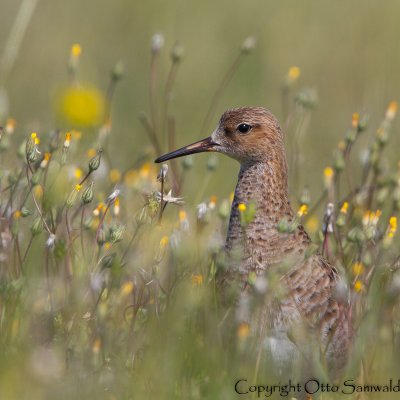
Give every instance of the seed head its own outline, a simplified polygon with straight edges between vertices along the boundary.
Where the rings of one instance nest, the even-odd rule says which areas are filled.
[[[157,181],[161,181],[165,180],[168,170],[168,164],[163,164],[161,168],[160,169],[159,174],[157,176]]]
[[[152,36],[152,50],[153,54],[158,54],[161,50],[164,45],[164,37],[162,34],[158,33]]]
[[[56,237],[56,235],[52,233],[51,232],[46,242],[46,248],[47,246],[50,250],[54,249]]]
[[[108,197],[106,200],[107,205],[108,204],[111,204],[115,202],[118,197],[120,193],[120,191],[119,189],[115,189]]]
[[[256,41],[255,37],[251,36],[248,36],[244,41],[241,48],[242,53],[247,54],[251,53],[254,49],[256,45]]]

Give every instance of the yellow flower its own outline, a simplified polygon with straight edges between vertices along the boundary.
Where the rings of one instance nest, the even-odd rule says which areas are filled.
[[[338,145],[338,149],[342,151],[344,151],[346,149],[346,145],[345,141],[341,140],[343,141],[339,141]]]
[[[134,285],[132,281],[128,281],[124,283],[121,288],[121,294],[122,296],[126,296],[132,293],[134,288]]]
[[[111,183],[115,184],[119,182],[121,179],[122,174],[121,173],[118,169],[115,168],[111,170],[110,169],[109,176]]]
[[[40,139],[38,137],[36,132],[32,132],[31,134],[31,138],[34,142],[36,146],[37,145],[40,143]]]
[[[356,282],[354,284],[354,290],[358,293],[362,291],[363,289],[363,284],[360,280],[356,280]]]
[[[142,165],[139,171],[140,177],[145,179],[148,178],[151,170],[151,164],[147,162]]]
[[[299,67],[295,66],[293,66],[289,69],[288,74],[288,81],[291,83],[295,82],[299,77],[301,72]]]
[[[115,200],[114,205],[113,212],[115,216],[118,216],[120,212],[120,199],[117,197]]]
[[[199,286],[203,284],[203,278],[202,274],[194,274],[193,276],[192,274],[191,281],[193,286]]]
[[[315,233],[319,228],[320,222],[317,216],[313,215],[311,215],[307,220],[305,224],[307,231],[309,231],[311,233]]]
[[[81,139],[82,135],[81,131],[73,130],[71,132],[73,139],[77,140],[77,141]]]
[[[242,340],[246,339],[249,335],[250,331],[250,328],[248,323],[241,323],[238,328],[237,333],[238,338]]]
[[[217,203],[217,196],[211,196],[210,198],[209,207],[210,209],[214,209]]]
[[[11,118],[8,118],[6,122],[5,129],[7,134],[12,134],[14,132],[16,123],[15,119]]]
[[[70,125],[81,126],[91,126],[99,124],[103,118],[105,107],[105,100],[103,94],[96,88],[90,85],[84,85],[82,86],[71,86],[63,90],[60,96],[59,103],[59,111],[61,115]]]
[[[44,157],[40,164],[41,169],[42,168],[46,168],[49,162],[51,157],[51,153],[47,152],[44,155]]]
[[[96,149],[92,148],[91,148],[87,151],[87,155],[89,159],[90,159],[96,156],[97,152]]]
[[[397,111],[398,107],[398,103],[395,101],[391,101],[393,102],[390,102],[386,111],[386,116],[385,114],[386,119],[391,120],[392,120],[395,118]]]
[[[165,236],[162,237],[160,241],[160,246],[161,248],[165,248],[168,245],[169,241],[169,237],[165,235]]]
[[[75,187],[75,191],[79,192],[82,188],[82,185],[78,184],[76,184]]]
[[[91,230],[96,231],[99,225],[100,221],[99,217],[97,216],[95,214],[95,211],[93,211],[93,215],[95,215],[95,217],[96,218],[93,218],[90,225],[90,229],[93,229]]]
[[[79,180],[82,177],[83,173],[82,169],[78,168],[76,168],[74,172],[74,174],[75,178]]]
[[[78,44],[74,44],[71,48],[71,57],[76,58],[77,58],[81,55],[82,51],[82,49],[80,45]]]
[[[362,222],[364,226],[366,226],[371,225],[376,226],[378,222],[381,215],[381,210],[377,209],[379,210],[373,211],[369,210],[365,211]]]
[[[103,204],[105,203],[99,203],[95,209],[93,211],[93,215],[96,217],[100,215],[100,213],[103,209],[105,205]]]
[[[182,222],[186,220],[187,219],[187,215],[186,211],[182,210],[180,210],[179,213],[179,221]]]
[[[93,353],[98,354],[100,352],[102,344],[102,342],[100,338],[96,338],[93,344],[93,345],[92,349]]]
[[[323,172],[324,176],[325,185],[328,187],[330,187],[331,186],[334,175],[334,171],[332,167],[326,167]]]
[[[21,216],[22,215],[20,210],[16,210],[13,215],[14,220],[15,219],[19,219]]]
[[[304,204],[302,204],[299,208],[298,212],[297,213],[298,216],[301,217],[305,215],[307,215],[308,211],[308,205]]]
[[[389,220],[389,224],[388,235],[389,237],[393,237],[394,235],[397,231],[397,217],[395,216],[391,216]]]
[[[352,272],[354,276],[358,276],[362,274],[363,274],[365,269],[363,264],[361,262],[357,262],[352,265]]]
[[[239,203],[238,208],[240,212],[245,212],[247,208],[246,204],[242,203]]]
[[[357,128],[359,123],[359,117],[360,119],[359,113],[353,113],[352,116],[352,120],[351,124],[353,128]]]
[[[342,206],[340,210],[341,213],[343,214],[347,214],[349,205],[350,204],[346,201],[345,201]]]
[[[133,186],[137,181],[139,175],[137,171],[133,169],[131,169],[126,172],[124,176],[124,183],[128,186]]]
[[[33,190],[34,192],[35,197],[37,198],[41,198],[43,195],[43,187],[40,185],[36,185],[38,186],[35,186]]]
[[[107,250],[111,248],[112,244],[111,242],[107,242],[104,244],[104,248]]]

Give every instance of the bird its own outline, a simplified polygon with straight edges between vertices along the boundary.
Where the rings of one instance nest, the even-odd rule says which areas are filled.
[[[199,152],[215,152],[227,155],[241,163],[232,205],[225,247],[228,253],[234,253],[236,248],[242,249],[240,260],[226,267],[223,282],[239,282],[243,300],[247,301],[249,297],[249,276],[264,277],[274,273],[278,275],[276,293],[272,297],[269,292],[262,304],[262,311],[258,318],[259,332],[265,335],[264,344],[272,354],[272,358],[283,370],[295,360],[313,358],[313,352],[317,348],[322,363],[330,374],[336,377],[342,373],[348,361],[353,335],[350,308],[346,297],[343,293],[344,281],[335,267],[314,248],[310,237],[297,219],[289,201],[288,182],[288,170],[284,146],[284,136],[277,118],[265,107],[243,107],[226,110],[222,115],[216,128],[209,137],[159,157],[154,161],[158,163]],[[255,213],[250,223],[244,226],[241,219],[240,205],[254,205]],[[295,226],[290,232],[280,229],[279,225],[282,220]]]

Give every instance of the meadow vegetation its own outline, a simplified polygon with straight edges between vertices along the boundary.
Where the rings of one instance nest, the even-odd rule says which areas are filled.
[[[233,194],[217,198],[206,189],[219,167],[216,156],[210,156],[201,174],[193,173],[193,157],[171,161],[168,167],[154,165],[153,158],[176,147],[176,121],[170,107],[185,49],[178,43],[171,48],[167,74],[159,91],[161,53],[166,52],[163,35],[155,34],[152,40],[148,91],[149,107],[139,117],[150,146],[142,149],[126,169],[118,169],[115,153],[109,150],[113,140],[113,103],[124,78],[124,67],[120,62],[112,69],[106,91],[79,81],[79,70],[84,51],[78,43],[71,47],[68,63],[68,83],[58,90],[56,104],[58,121],[69,128],[32,132],[21,131],[17,120],[8,114],[2,122],[0,145],[0,399],[68,399],[72,398],[121,399],[232,399],[236,380],[245,376],[250,382],[273,383],[274,367],[267,361],[259,362],[263,347],[252,335],[252,327],[238,320],[235,302],[221,302],[215,275],[227,266],[220,250],[224,243]],[[283,112],[281,119],[288,147],[293,206],[297,211],[297,223],[303,223],[314,240],[315,248],[336,266],[345,280],[339,294],[350,301],[356,340],[345,377],[360,383],[385,383],[400,376],[400,258],[397,223],[400,206],[400,161],[387,159],[386,152],[395,132],[393,125],[397,111],[397,103],[388,98],[380,123],[370,123],[367,114],[349,111],[349,120],[320,177],[312,196],[300,177],[304,137],[318,99],[314,90],[301,87],[301,68],[294,66],[282,72],[281,90],[273,95],[281,98]],[[243,60],[258,48],[253,37],[245,39],[210,99],[202,130],[211,129],[220,100]],[[261,279],[251,275],[248,282],[262,295],[268,290],[274,290],[274,276]],[[240,209],[244,230],[254,214],[252,207],[241,203]],[[195,199],[186,204],[185,185],[195,182]],[[278,228],[291,234],[294,224],[281,220]],[[369,398],[390,398],[390,393]],[[355,149],[363,154],[361,158],[354,157]],[[328,393],[322,398],[339,398]]]

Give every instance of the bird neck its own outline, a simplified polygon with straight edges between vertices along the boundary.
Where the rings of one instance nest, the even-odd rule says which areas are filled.
[[[267,241],[269,237],[276,237],[278,234],[277,225],[282,218],[287,217],[290,221],[294,216],[288,197],[287,172],[287,167],[285,155],[283,154],[272,155],[267,159],[262,161],[242,164],[240,170],[234,196],[228,231],[227,244],[227,249],[231,248],[235,242],[242,242],[243,236],[247,239],[251,238],[256,233]],[[253,203],[255,208],[255,215],[249,225],[244,228],[242,223],[241,212],[247,213],[244,211],[240,211],[238,206],[242,203],[248,207]]]

